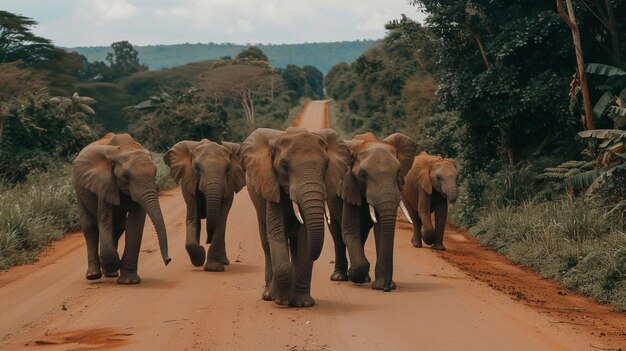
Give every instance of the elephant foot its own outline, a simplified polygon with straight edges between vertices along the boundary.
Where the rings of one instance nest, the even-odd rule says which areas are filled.
[[[276,289],[272,289],[270,293],[272,300],[278,305],[286,306],[289,305],[291,299],[290,298],[291,293],[290,289],[280,290]]]
[[[135,272],[131,272],[123,270],[121,270],[121,273],[117,281],[118,284],[123,284],[127,285],[134,284],[138,284],[141,282],[141,278],[139,276],[135,270]]]
[[[422,246],[422,241],[421,237],[419,237],[413,236],[411,240],[412,245],[417,248],[421,248]]]
[[[206,256],[206,254],[203,246],[200,245],[195,243],[191,243],[193,244],[187,244],[185,245],[186,251],[187,251],[193,265],[197,267],[198,267],[202,266],[205,260]]]
[[[351,266],[348,271],[348,276],[350,280],[351,281],[355,283],[362,283],[366,282],[366,281],[369,276],[368,274],[369,270],[369,263],[365,264],[363,264],[356,266]]]
[[[100,268],[98,266],[97,270],[96,268],[93,269],[89,268],[86,273],[86,279],[91,280],[96,280],[101,278],[102,277],[102,273]]]
[[[435,239],[435,235],[434,231],[426,231],[423,235],[423,240],[425,244],[429,245],[433,245]]]
[[[223,272],[225,268],[222,262],[213,260],[214,259],[208,259],[205,265],[204,266],[204,270],[206,271],[219,272]]]
[[[224,257],[221,261],[223,265],[230,265],[230,260],[229,262],[228,258]]]
[[[289,306],[294,307],[310,307],[314,305],[315,305],[315,301],[308,292],[304,292],[300,293],[296,292],[289,302]]]
[[[117,272],[104,272],[104,276],[110,278],[118,277],[119,275],[120,274],[116,271]]]
[[[371,282],[371,277],[368,273],[367,275],[364,282],[367,283]]]
[[[377,279],[371,284],[371,288],[375,290],[380,290],[387,291],[396,290],[397,288],[396,283],[392,280],[390,287],[390,289],[384,289],[384,279],[380,278],[382,279]]]
[[[431,249],[441,251],[445,251],[446,249],[444,245],[439,243],[438,243],[431,245]]]
[[[262,300],[267,301],[272,301],[272,296],[269,287],[265,287],[265,288],[262,294]]]
[[[332,281],[347,281],[349,280],[348,275],[346,271],[336,270],[331,274],[330,279]]]

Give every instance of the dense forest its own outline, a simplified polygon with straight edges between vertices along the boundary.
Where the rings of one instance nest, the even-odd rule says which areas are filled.
[[[283,68],[290,64],[300,66],[312,65],[316,67],[325,74],[335,63],[345,61],[350,62],[355,59],[364,51],[376,43],[372,40],[362,40],[358,41],[351,41],[320,43],[286,44],[265,44],[241,45],[230,43],[205,43],[190,44],[134,46],[143,62],[152,70],[179,66],[198,61],[220,59],[226,57],[233,57],[238,53],[250,46],[259,47],[268,57],[273,67]],[[77,47],[65,49],[69,51],[75,51],[83,55],[90,61],[103,61],[110,50],[108,47]]]
[[[577,63],[572,30],[563,17],[570,18],[566,9],[561,16],[554,2],[538,1],[514,1],[504,4],[487,1],[463,1],[455,2],[420,0],[412,3],[428,15],[423,25],[404,17],[386,24],[387,36],[353,62],[336,64],[325,77],[326,93],[336,101],[334,109],[339,117],[334,126],[348,137],[354,133],[371,131],[382,137],[396,131],[407,133],[419,143],[420,150],[455,158],[459,166],[462,188],[461,200],[453,215],[453,222],[468,228],[484,243],[494,247],[515,261],[534,268],[543,276],[559,280],[567,286],[613,304],[620,309],[626,309],[626,258],[624,226],[626,170],[624,145],[626,141],[626,22],[626,1],[575,1],[572,9],[576,18],[575,31],[581,42],[583,65]]]

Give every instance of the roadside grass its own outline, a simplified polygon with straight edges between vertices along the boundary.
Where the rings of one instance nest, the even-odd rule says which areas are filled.
[[[476,226],[470,229],[481,243],[492,247],[516,263],[530,267],[543,277],[552,279],[559,282],[568,288],[594,298],[599,302],[611,304],[617,311],[626,311],[626,235],[623,221],[618,218],[605,215],[607,210],[596,202],[564,197],[550,201],[528,200],[516,205],[505,206],[484,211]]]
[[[75,193],[70,181],[71,164],[66,161],[54,161],[46,171],[34,172],[28,176],[25,182],[15,185],[11,185],[0,183],[0,270],[4,270],[12,266],[27,263],[34,261],[41,250],[52,241],[59,239],[67,232],[78,229],[78,213],[76,205]],[[160,154],[154,154],[154,160],[157,165],[157,185],[161,191],[176,186],[169,175],[169,171]]]

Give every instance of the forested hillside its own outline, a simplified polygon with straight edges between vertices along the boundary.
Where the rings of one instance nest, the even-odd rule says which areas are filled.
[[[597,1],[573,2],[584,62],[577,63],[571,26],[562,17],[569,18],[566,10],[560,15],[554,2],[538,1],[513,1],[509,2],[416,0],[412,3],[429,15],[423,25],[403,17],[387,24],[388,36],[352,63],[341,63],[333,67],[325,78],[326,92],[336,101],[335,111],[339,116],[336,126],[347,136],[369,130],[382,137],[397,131],[406,133],[418,142],[421,151],[455,158],[459,167],[462,189],[460,204],[453,215],[455,223],[469,227],[480,240],[506,254],[515,261],[532,267],[543,276],[555,279],[602,302],[610,302],[620,309],[626,309],[626,255],[624,249],[624,234],[626,167],[625,163],[626,117],[626,1]],[[586,76],[588,88],[583,84],[582,73]]]
[[[325,74],[335,63],[345,61],[350,63],[376,42],[372,40],[363,40],[359,41],[350,41],[323,43],[286,44],[254,44],[267,55],[273,66],[283,68],[290,64],[300,66],[311,65],[316,67]],[[241,45],[229,43],[222,43],[194,44],[184,43],[186,44],[166,45],[134,46],[141,59],[151,70],[179,66],[192,62],[220,59],[224,57],[233,57],[238,53],[252,45]],[[110,47],[85,47],[67,48],[66,51],[75,51],[83,55],[90,61],[104,61]]]

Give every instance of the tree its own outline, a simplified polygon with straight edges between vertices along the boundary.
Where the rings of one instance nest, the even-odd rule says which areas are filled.
[[[295,65],[289,64],[281,71],[281,75],[285,82],[287,89],[294,92],[292,101],[295,101],[304,95],[306,86],[306,80],[304,71],[299,67]]]
[[[266,56],[262,50],[254,46],[252,46],[243,50],[239,53],[236,55],[236,59],[243,60],[252,60],[265,61],[269,61],[268,57]]]
[[[214,99],[238,101],[242,106],[246,118],[249,123],[254,124],[255,118],[255,99],[261,95],[270,96],[272,87],[273,72],[270,68],[257,65],[239,64],[230,64],[224,66],[218,67],[202,75],[198,79],[198,86],[206,96]]]
[[[12,62],[20,60],[27,65],[32,65],[49,61],[59,57],[61,51],[55,49],[50,40],[34,35],[31,30],[38,23],[30,18],[4,11],[0,11],[0,63]]]
[[[314,66],[308,65],[302,66],[302,68],[306,82],[310,90],[310,94],[312,98],[319,99],[323,98],[324,95],[323,78],[324,80],[323,73]]]

